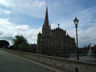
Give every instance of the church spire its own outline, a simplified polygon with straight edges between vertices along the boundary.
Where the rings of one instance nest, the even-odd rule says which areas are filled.
[[[46,7],[46,12],[44,22],[42,29],[42,34],[44,35],[48,35],[48,34],[50,30],[50,28],[48,16],[48,7]]]
[[[44,25],[49,26],[49,22],[48,15],[48,7],[46,7],[46,12],[45,16]]]

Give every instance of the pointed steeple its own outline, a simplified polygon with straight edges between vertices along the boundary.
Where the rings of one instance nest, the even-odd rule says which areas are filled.
[[[50,30],[49,20],[48,15],[48,7],[46,7],[46,12],[44,22],[42,29],[42,34],[44,35],[48,35],[48,34]]]
[[[44,24],[42,25],[49,26],[49,22],[48,15],[48,7],[46,7],[46,11],[44,23]]]

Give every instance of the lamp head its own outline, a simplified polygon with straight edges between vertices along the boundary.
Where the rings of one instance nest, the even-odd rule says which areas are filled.
[[[78,25],[79,20],[75,17],[75,19],[73,21],[75,25]]]

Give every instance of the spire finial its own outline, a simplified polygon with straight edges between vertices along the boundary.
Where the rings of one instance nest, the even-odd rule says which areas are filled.
[[[58,24],[58,28],[60,28],[60,24]]]
[[[46,10],[48,10],[47,0],[45,0]]]

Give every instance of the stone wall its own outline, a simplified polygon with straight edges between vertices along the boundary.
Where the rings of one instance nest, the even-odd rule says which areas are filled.
[[[61,72],[75,72],[75,68],[78,67],[79,71],[80,72],[96,72],[96,62],[95,64],[91,63],[84,62],[73,60],[69,60],[65,58],[55,57],[43,55],[38,54],[30,53],[19,51],[14,51],[12,50],[10,51],[21,56],[25,57],[29,59],[34,60],[38,62],[40,62],[46,64],[55,68],[59,68],[58,69],[63,71]]]

